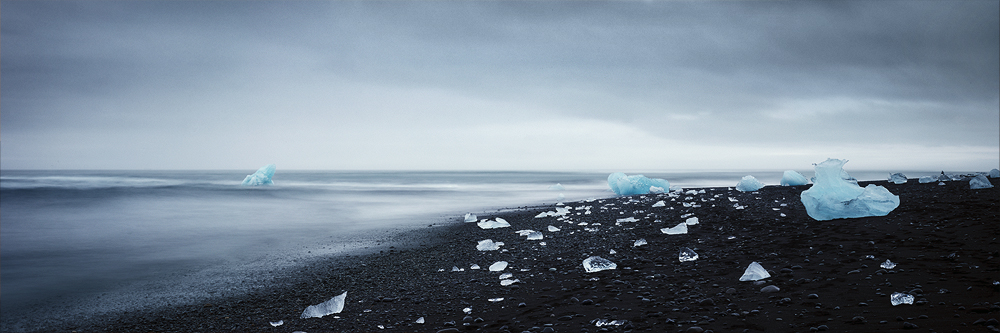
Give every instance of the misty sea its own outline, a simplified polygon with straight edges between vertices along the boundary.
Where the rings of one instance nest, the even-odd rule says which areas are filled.
[[[277,171],[272,186],[249,187],[240,185],[248,171],[0,171],[0,263],[2,331],[20,331],[43,321],[71,320],[114,311],[141,311],[167,305],[189,304],[213,297],[244,293],[275,283],[278,276],[309,260],[366,250],[383,244],[391,234],[437,225],[461,222],[465,213],[481,214],[508,208],[556,203],[562,194],[567,202],[614,196],[606,184],[607,173],[514,172],[411,172]],[[757,172],[680,172],[644,173],[648,177],[668,179],[674,187],[734,186],[741,177],[750,173],[769,186],[778,184],[782,171]],[[851,172],[857,179],[886,180],[887,172]],[[906,174],[912,178],[935,173],[931,172]],[[559,182],[564,190],[549,188]],[[811,170],[798,170],[809,178]]]

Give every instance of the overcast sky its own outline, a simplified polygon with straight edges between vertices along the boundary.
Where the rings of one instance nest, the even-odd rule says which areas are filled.
[[[849,159],[848,169],[874,169],[984,171],[1000,166],[1000,1],[689,1],[383,1],[3,1],[0,22],[0,118],[0,169],[254,169],[272,162],[282,169],[609,170],[806,169],[828,157]]]

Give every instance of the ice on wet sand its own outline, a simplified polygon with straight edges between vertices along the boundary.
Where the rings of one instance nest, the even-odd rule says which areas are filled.
[[[914,296],[909,294],[901,293],[896,292],[891,295],[891,305],[896,306],[902,304],[913,304],[914,300]]]
[[[973,178],[969,182],[971,189],[975,189],[992,188],[993,186],[987,178],[986,176],[980,174]]]
[[[501,271],[505,269],[508,265],[508,262],[504,261],[498,261],[491,265],[489,268],[490,271]]]
[[[493,240],[489,239],[484,239],[486,240],[479,241],[477,246],[477,250],[482,251],[491,251],[498,250],[501,245],[503,245],[503,242],[494,242]]]
[[[686,247],[682,247],[679,252],[679,256],[678,257],[680,262],[684,262],[697,260],[698,258],[698,254],[694,251],[691,249]]]
[[[785,186],[789,186],[808,185],[808,180],[804,176],[796,171],[792,170],[784,171],[782,179],[780,181],[780,185]]]
[[[336,296],[325,302],[307,307],[301,315],[300,318],[319,318],[330,314],[339,313],[343,310],[345,303],[347,293],[346,290],[343,294]]]
[[[760,182],[754,177],[751,175],[747,175],[740,180],[736,186],[736,191],[747,192],[756,191],[764,187],[764,184]]]
[[[542,233],[538,231],[535,231],[527,235],[527,240],[541,240],[543,239],[543,235]]]
[[[752,262],[747,268],[744,273],[739,280],[742,281],[755,281],[765,279],[770,277],[770,275],[760,264],[756,262]]]
[[[509,227],[511,226],[507,221],[501,218],[496,218],[496,221],[482,221],[476,224],[482,229],[489,229]]]
[[[886,269],[893,269],[896,265],[897,264],[892,262],[888,259],[880,265],[881,268]]]
[[[556,232],[560,231],[560,229],[554,226],[551,226],[551,225],[547,227],[547,230],[550,232]]]
[[[894,174],[890,174],[888,180],[896,184],[902,184],[907,182],[907,179],[905,175],[901,173],[892,173]]]
[[[617,268],[617,265],[609,260],[602,258],[598,256],[591,256],[583,261],[583,266],[587,273],[591,273],[606,270],[612,270]]]
[[[634,242],[633,246],[636,247],[642,246],[647,244],[647,241],[644,239],[639,239]]]
[[[687,223],[681,223],[677,225],[677,226],[669,228],[665,228],[661,229],[661,232],[667,234],[671,235],[680,234],[685,234],[688,232]]]
[[[806,209],[808,215],[816,220],[822,221],[843,218],[853,218],[871,216],[884,216],[899,206],[899,197],[891,193],[884,187],[871,184],[864,188],[842,178],[843,166],[847,161],[845,160],[829,159],[816,165],[816,179],[811,187],[800,194],[801,200]]]

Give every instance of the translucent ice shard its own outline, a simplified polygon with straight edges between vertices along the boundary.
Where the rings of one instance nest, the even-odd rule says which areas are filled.
[[[280,321],[275,321],[269,322],[271,326],[275,327],[280,326],[284,324],[283,320],[278,320]]]
[[[252,186],[269,185],[273,184],[272,178],[275,172],[276,167],[275,164],[269,164],[258,169],[254,174],[248,175],[246,177],[242,183],[242,185],[248,186]]]
[[[617,265],[609,260],[602,258],[598,256],[591,256],[583,261],[583,267],[587,273],[591,273],[606,270],[612,270],[617,268]]]
[[[680,262],[693,261],[698,259],[698,254],[691,249],[686,247],[682,247],[679,252],[679,257],[678,257]]]
[[[888,259],[880,265],[881,268],[886,269],[893,269],[896,265],[897,264],[892,262]]]
[[[792,170],[784,171],[782,179],[780,181],[780,185],[785,186],[789,186],[808,185],[808,180],[804,176],[796,171]]]
[[[699,221],[697,217],[690,217],[692,218],[688,218],[685,222],[685,224],[690,225],[695,225],[699,223]]]
[[[452,271],[454,272],[458,272],[463,270],[457,267],[458,266],[453,266],[453,267]]]
[[[470,269],[475,270],[481,269],[481,267],[480,266],[476,264],[472,264],[470,268]]]
[[[899,206],[899,197],[893,194],[883,187],[871,184],[863,188],[854,183],[844,180],[841,175],[846,160],[829,159],[816,165],[816,180],[810,188],[802,192],[800,196],[809,216],[817,220],[823,221],[840,218],[853,218],[871,216],[884,216]]]
[[[527,236],[537,231],[526,229],[524,230],[519,230],[514,233],[516,233],[520,236]]]
[[[612,320],[602,319],[598,319],[592,322],[598,327],[609,326],[620,326],[625,324],[626,322],[623,320]]]
[[[508,262],[504,261],[498,261],[491,265],[489,268],[490,271],[501,271],[505,269],[508,265]]]
[[[477,216],[471,213],[467,213],[465,216],[464,221],[467,222],[476,222],[477,220]]]
[[[495,242],[490,239],[486,239],[486,240],[479,241],[477,246],[477,250],[482,251],[492,251],[500,249],[498,248],[504,243],[500,242]]]
[[[665,202],[661,200],[652,205],[652,207],[664,207],[666,205]]]
[[[902,304],[913,304],[914,300],[914,296],[909,294],[899,293],[898,292],[891,295],[891,305],[896,306]]]
[[[466,314],[471,314],[472,312],[472,311],[471,307],[467,307],[463,309],[463,312]]]
[[[493,302],[499,302],[504,300],[504,298],[500,297],[502,298],[489,298],[488,301]]]
[[[644,239],[639,239],[634,242],[633,246],[636,247],[642,246],[647,244],[647,241]]]
[[[504,280],[504,279],[508,279],[514,276],[513,275],[512,273],[502,273],[499,277],[499,279]]]
[[[340,313],[344,307],[347,293],[346,290],[343,294],[336,296],[325,302],[316,305],[308,306],[301,315],[300,318],[320,318],[324,316],[336,313]]]
[[[477,225],[482,229],[492,229],[497,228],[510,227],[510,224],[502,218],[496,218],[496,221],[486,221],[478,222]]]
[[[424,324],[425,322],[425,321],[424,317],[420,317],[413,323],[420,324]]]
[[[512,279],[514,280],[508,279],[503,279],[505,280],[501,280],[500,282],[502,286],[508,286],[521,281],[518,279]]]
[[[745,192],[749,192],[756,191],[765,186],[754,177],[751,175],[747,175],[740,180],[736,186],[737,191]]]
[[[560,231],[560,229],[551,225],[547,227],[547,230],[550,232],[556,232]]]
[[[651,179],[641,175],[628,176],[620,172],[609,174],[608,181],[609,187],[618,195],[625,195],[646,194],[650,193],[652,187],[658,187],[660,192],[670,187],[669,182],[662,179]]]
[[[541,232],[535,231],[527,235],[527,240],[541,240],[543,239],[543,235]]]
[[[739,280],[742,281],[755,281],[765,279],[770,277],[770,275],[760,264],[756,262],[752,262],[747,268],[744,273]]]
[[[971,190],[972,189],[992,188],[993,186],[987,177],[981,174],[980,174],[973,178],[969,182]]]
[[[688,231],[687,224],[685,223],[681,223],[676,226],[671,228],[665,228],[661,229],[661,232],[667,234],[671,235],[680,234],[686,234]]]
[[[904,174],[900,173],[892,173],[894,174],[890,174],[888,180],[896,184],[902,184],[907,182],[907,178]]]

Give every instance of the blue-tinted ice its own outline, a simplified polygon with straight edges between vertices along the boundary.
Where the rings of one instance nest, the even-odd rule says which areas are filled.
[[[740,180],[736,186],[736,190],[743,192],[750,192],[758,190],[764,186],[764,184],[760,182],[754,177],[751,175],[747,175]]]
[[[343,310],[347,293],[346,291],[342,294],[334,297],[328,301],[307,307],[301,315],[300,318],[319,318],[330,314],[339,313]]]
[[[663,179],[651,179],[641,175],[628,176],[620,172],[609,174],[608,183],[612,190],[618,195],[624,195],[647,194],[651,192],[663,192],[669,190],[670,183]]]
[[[969,182],[971,190],[972,189],[992,188],[993,186],[987,177],[981,174],[980,174],[973,178]]]
[[[768,278],[771,276],[760,264],[756,262],[752,262],[747,268],[744,273],[739,280],[742,281],[755,281]]]
[[[816,180],[810,188],[802,192],[800,196],[809,216],[817,220],[823,221],[841,218],[854,218],[870,216],[884,216],[899,206],[899,197],[893,194],[883,187],[871,184],[864,188],[841,177],[843,173],[842,166],[848,161],[835,159],[829,159],[815,166]]]
[[[612,270],[617,268],[617,265],[609,260],[602,258],[598,256],[591,256],[583,261],[583,266],[588,274],[589,273],[601,271],[606,270]]]
[[[252,186],[269,185],[273,184],[272,179],[276,169],[276,164],[270,164],[262,167],[258,169],[255,173],[251,175],[247,175],[242,184],[246,186]]]
[[[890,174],[888,180],[896,184],[902,184],[907,182],[907,178],[904,174],[900,173],[892,173],[894,174]]]
[[[796,171],[792,170],[784,171],[782,179],[780,181],[780,185],[785,186],[789,186],[808,185],[808,180],[804,176]]]

